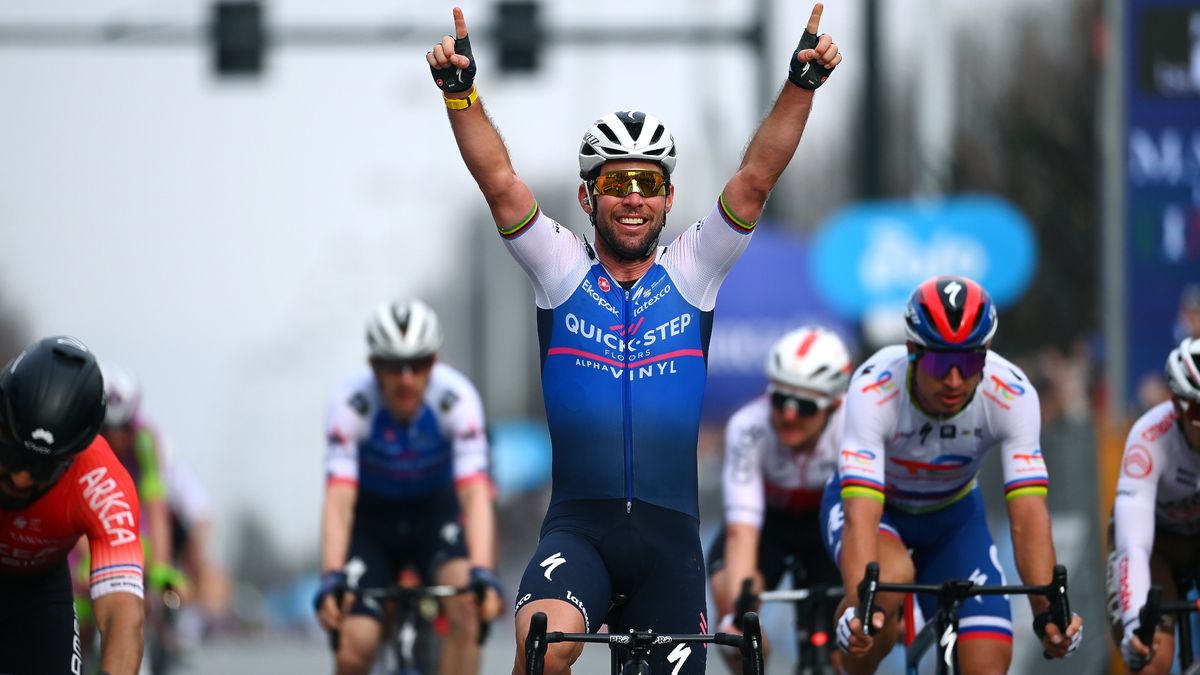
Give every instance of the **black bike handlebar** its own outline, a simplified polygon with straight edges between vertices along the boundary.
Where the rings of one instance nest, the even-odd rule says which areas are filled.
[[[865,634],[870,635],[873,628],[869,620],[869,612],[874,605],[875,595],[880,592],[927,593],[943,598],[956,601],[979,595],[1031,594],[1045,596],[1050,602],[1050,619],[1064,634],[1069,624],[1071,613],[1067,591],[1067,572],[1065,566],[1061,564],[1054,566],[1051,583],[1044,585],[1023,585],[981,586],[968,579],[952,579],[939,584],[916,584],[880,583],[878,562],[869,562],[864,575],[858,586],[859,600],[858,612]]]
[[[395,586],[351,589],[345,588],[333,594],[339,607],[346,592],[353,592],[366,603],[374,603],[398,600],[413,602],[426,598],[446,598],[470,593],[475,595],[477,602],[482,603],[486,590],[486,584],[477,583],[468,586],[460,587],[449,585],[419,586],[414,587],[404,586]],[[328,641],[331,651],[337,653],[340,643],[340,631],[336,629],[328,631]],[[489,627],[487,623],[481,621],[480,644],[486,639]]]
[[[726,633],[706,634],[662,634],[649,631],[633,631],[615,634],[569,633],[558,631],[547,632],[547,616],[542,612],[535,612],[530,619],[530,628],[525,641],[526,667],[527,675],[541,675],[548,644],[563,642],[600,643],[631,648],[651,648],[663,645],[685,643],[710,643],[738,648],[742,656],[743,675],[763,675],[764,669],[761,648],[761,629],[758,615],[753,612],[746,613],[743,620],[743,631],[742,635]]]

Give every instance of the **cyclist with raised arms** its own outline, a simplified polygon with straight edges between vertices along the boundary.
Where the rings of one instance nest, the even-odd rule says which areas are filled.
[[[791,559],[802,565],[805,585],[839,586],[841,582],[839,571],[822,549],[818,510],[825,483],[835,470],[842,431],[842,401],[853,365],[848,351],[836,333],[820,327],[808,326],[789,332],[773,345],[766,360],[767,392],[743,406],[731,416],[725,430],[725,451],[722,476],[725,521],[709,548],[708,566],[712,593],[720,620],[718,630],[733,630],[735,604],[745,578],[754,578],[756,592],[778,586]],[[732,671],[741,673],[740,656],[729,660]],[[832,606],[828,615],[819,625],[832,625]]]
[[[1139,615],[1151,584],[1162,586],[1164,601],[1182,599],[1187,589],[1175,588],[1174,570],[1197,571],[1200,564],[1200,479],[1200,339],[1186,338],[1170,353],[1164,366],[1171,399],[1152,408],[1139,418],[1128,434],[1118,483],[1109,538],[1108,601],[1111,630],[1129,670],[1147,675],[1168,674],[1174,657],[1174,617],[1166,614],[1156,628],[1151,645],[1145,645],[1134,633],[1140,626]]]
[[[1040,410],[1036,391],[1022,370],[989,349],[997,327],[996,309],[986,291],[974,281],[960,276],[939,276],[920,283],[910,296],[905,313],[907,344],[884,347],[857,369],[849,387],[837,477],[827,486],[821,510],[826,549],[839,563],[846,591],[836,628],[839,645],[848,654],[841,663],[849,673],[872,673],[896,641],[900,594],[882,594],[870,619],[876,631],[867,636],[857,615],[857,586],[869,561],[879,562],[881,582],[938,584],[948,579],[971,579],[982,585],[1004,585],[1003,573],[987,525],[976,478],[985,454],[994,447],[1000,452],[1016,567],[1024,584],[1048,584],[1056,561],[1046,500],[1048,477],[1040,445]],[[1005,673],[1011,661],[1013,628],[1007,598],[992,594],[959,606],[958,652],[962,673]],[[1064,636],[1049,619],[1049,603],[1043,596],[1030,595],[1035,631],[1048,655],[1059,658],[1078,648],[1083,620],[1074,614]],[[934,598],[918,598],[925,617],[936,613]]]
[[[382,642],[385,617],[380,606],[366,603],[353,594],[356,588],[384,588],[394,585],[401,570],[411,565],[425,583],[461,587],[482,582],[493,597],[500,588],[494,574],[494,517],[483,404],[476,389],[464,375],[436,358],[443,339],[438,318],[428,304],[414,300],[381,305],[368,322],[369,365],[334,394],[327,412],[326,490],[322,524],[322,580],[314,603],[322,627],[340,632],[336,671],[343,675],[368,673]],[[497,596],[480,608],[472,594],[462,594],[443,600],[450,631],[442,645],[438,671],[444,675],[462,675],[479,672],[479,618],[491,619],[500,608]]]
[[[100,671],[112,675],[134,675],[139,669],[143,647],[143,555],[139,529],[139,502],[132,480],[98,433],[106,414],[101,371],[92,353],[74,337],[51,337],[32,344],[0,372],[0,673],[77,674],[83,670],[79,631],[74,615],[71,577],[67,557],[81,536],[87,535],[90,551],[90,590],[95,620],[101,634]]]
[[[514,172],[506,147],[486,113],[474,85],[476,67],[462,10],[454,8],[455,34],[446,36],[426,56],[436,83],[441,89],[459,151],[489,206],[500,235],[533,284],[540,342],[542,383],[553,450],[552,497],[537,550],[525,571],[517,597],[517,673],[524,672],[523,643],[533,613],[545,612],[551,630],[596,632],[606,621],[613,632],[630,629],[691,633],[706,630],[704,568],[699,538],[695,451],[706,371],[706,356],[717,289],[747,244],[766,199],[797,149],[817,88],[842,59],[829,36],[816,36],[822,7],[817,4],[798,49],[789,56],[790,74],[772,109],[748,144],[743,161],[709,212],[667,246],[658,245],[675,193],[676,148],[672,135],[658,119],[644,112],[624,111],[604,115],[587,130],[578,153],[581,182],[576,200],[594,227],[594,244],[544,215],[530,189]],[[652,668],[681,674],[704,672],[706,650],[680,645],[652,655]],[[544,667],[547,674],[567,673],[583,649],[581,643],[551,645]],[[609,613],[616,595],[626,597],[619,609]]]

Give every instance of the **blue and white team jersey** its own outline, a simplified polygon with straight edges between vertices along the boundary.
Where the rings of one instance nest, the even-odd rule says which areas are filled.
[[[371,369],[360,372],[335,394],[328,407],[326,429],[327,443],[326,473],[328,481],[354,483],[359,490],[381,498],[396,500],[418,499],[452,488],[463,481],[487,477],[488,451],[482,402],[477,390],[464,375],[447,365],[438,362],[434,364],[422,408],[414,420],[408,423],[396,420],[386,409]]]
[[[719,201],[708,216],[689,227],[670,244],[659,248],[653,265],[629,290],[622,287],[598,260],[590,244],[535,209],[521,225],[501,231],[511,253],[530,277],[535,293],[541,354],[542,384],[553,451],[553,504],[582,499],[624,499],[629,509],[635,499],[698,517],[696,448],[712,318],[718,288],[749,241],[753,226],[736,219]]]
[[[856,371],[846,398],[846,417],[838,469],[842,497],[869,497],[914,514],[943,508],[970,494],[984,456],[992,447],[1000,450],[1007,500],[1026,494],[1047,494],[1048,477],[1040,446],[1040,408],[1037,393],[1023,371],[989,350],[981,381],[971,401],[956,415],[944,418],[926,415],[912,399],[908,378],[909,362],[906,346],[899,345],[882,348]]]

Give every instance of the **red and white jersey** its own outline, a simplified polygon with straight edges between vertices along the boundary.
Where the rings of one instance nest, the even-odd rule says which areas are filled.
[[[925,414],[913,400],[908,375],[910,363],[905,345],[895,345],[880,350],[856,371],[846,397],[844,429],[838,466],[842,497],[870,497],[912,513],[938,509],[957,501],[974,489],[976,475],[987,452],[994,447],[1000,450],[1007,499],[1028,494],[1046,494],[1049,481],[1040,446],[1040,408],[1037,393],[1021,369],[989,350],[982,379],[972,399],[959,414],[944,418]]]
[[[746,404],[732,415],[726,427],[724,464],[722,476],[725,522],[746,524],[761,528],[765,509],[780,510],[795,515],[818,512],[826,481],[835,472],[842,431],[844,412],[840,405],[831,415],[812,452],[800,453],[781,444],[771,424],[771,409],[768,397],[762,396]]]
[[[1191,449],[1177,422],[1177,416],[1172,403],[1167,401],[1151,409],[1139,418],[1128,434],[1114,506],[1115,549],[1113,579],[1118,583],[1122,617],[1125,626],[1137,618],[1138,611],[1144,603],[1150,584],[1150,557],[1153,549],[1156,528],[1188,536],[1200,534],[1200,450]]]
[[[98,437],[79,455],[57,483],[28,507],[16,510],[0,510],[0,575],[35,574],[63,561],[81,536],[88,536],[91,563],[90,594],[93,599],[115,592],[128,592],[141,597],[143,593],[143,552],[139,531],[139,504],[135,484],[102,437]]]

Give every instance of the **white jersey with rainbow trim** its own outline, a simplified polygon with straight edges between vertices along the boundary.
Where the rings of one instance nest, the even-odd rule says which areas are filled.
[[[768,397],[762,396],[746,404],[731,416],[726,427],[724,464],[722,476],[725,522],[746,524],[761,528],[766,508],[796,515],[818,512],[826,482],[836,469],[842,433],[844,406],[840,406],[832,413],[813,450],[807,453],[799,453],[781,444],[770,422],[771,408]]]
[[[1157,528],[1189,537],[1200,533],[1200,450],[1191,450],[1179,426],[1175,409],[1170,400],[1151,409],[1139,418],[1128,434],[1114,505],[1114,579],[1118,580],[1123,624],[1128,625],[1136,619],[1150,586],[1150,560]]]
[[[950,418],[927,415],[913,402],[908,380],[909,356],[904,344],[881,349],[856,371],[847,394],[845,424],[838,469],[842,497],[871,497],[908,512],[921,512],[943,508],[971,492],[984,455],[995,446],[1001,453],[1007,500],[1026,494],[1046,494],[1049,480],[1040,447],[1040,409],[1037,393],[1022,370],[989,350],[980,386],[963,410]]]

